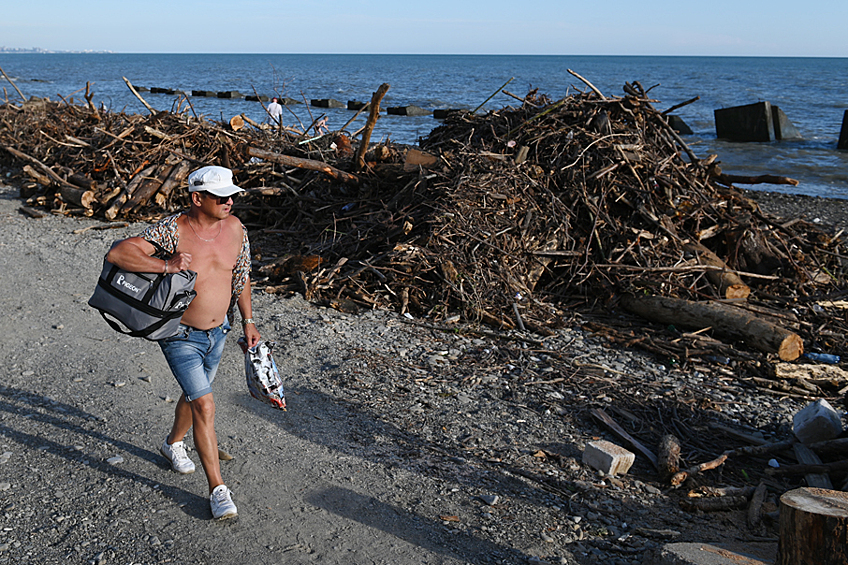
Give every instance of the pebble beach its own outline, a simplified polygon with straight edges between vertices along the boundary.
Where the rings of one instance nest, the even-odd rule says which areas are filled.
[[[636,350],[616,348],[588,330],[578,315],[552,337],[522,336],[463,326],[447,328],[382,310],[351,314],[309,304],[299,294],[286,299],[254,291],[254,314],[264,338],[278,342],[275,357],[285,381],[289,411],[279,412],[250,397],[244,381],[243,357],[231,338],[215,386],[219,447],[233,458],[221,465],[240,512],[232,524],[211,521],[202,474],[174,475],[158,452],[179,392],[155,343],[118,336],[87,305],[104,254],[113,240],[136,234],[144,227],[78,231],[92,222],[53,215],[34,220],[20,213],[17,188],[0,187],[0,267],[3,271],[0,389],[0,563],[356,563],[536,563],[640,565],[669,543],[732,541],[770,546],[776,542],[776,524],[766,519],[756,530],[746,526],[744,509],[713,513],[685,509],[685,492],[661,484],[649,462],[639,454],[627,475],[606,476],[581,462],[586,443],[602,439],[622,443],[589,413],[600,408],[633,429],[648,431],[654,419],[677,415],[676,425],[701,439],[686,445],[685,460],[694,465],[742,443],[716,431],[715,422],[770,441],[788,438],[792,417],[808,400],[762,392],[740,379],[731,366],[678,368]],[[837,231],[848,227],[848,201],[748,191],[766,212],[790,219],[802,216]],[[765,458],[733,461],[703,477],[704,485],[742,486],[764,479]],[[794,484],[788,479],[768,479],[767,510],[776,510],[777,495]]]

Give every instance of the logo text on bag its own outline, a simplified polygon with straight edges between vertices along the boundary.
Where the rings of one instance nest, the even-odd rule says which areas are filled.
[[[141,289],[132,284],[125,280],[124,275],[120,275],[116,281],[119,286],[122,286],[135,293],[141,292]]]

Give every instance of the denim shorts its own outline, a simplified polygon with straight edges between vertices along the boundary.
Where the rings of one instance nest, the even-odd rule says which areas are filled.
[[[181,387],[187,401],[194,400],[212,392],[211,385],[215,378],[222,355],[227,333],[231,327],[226,320],[221,326],[207,330],[201,330],[181,324],[176,335],[158,342],[171,370]]]

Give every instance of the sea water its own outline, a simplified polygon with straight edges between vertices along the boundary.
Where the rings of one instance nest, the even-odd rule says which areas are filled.
[[[587,87],[567,71],[571,69],[592,83],[607,96],[623,96],[623,83],[639,81],[661,111],[697,96],[701,99],[675,111],[695,132],[683,139],[700,158],[717,153],[724,172],[742,175],[774,174],[798,179],[799,186],[753,185],[748,188],[848,199],[848,152],[835,149],[848,102],[848,58],[582,56],[231,54],[142,54],[0,53],[0,65],[25,95],[81,101],[88,81],[96,103],[111,110],[145,114],[148,110],[130,93],[123,76],[135,85],[183,90],[238,91],[244,94],[279,95],[302,101],[329,98],[367,102],[382,82],[390,85],[382,107],[416,105],[428,110],[452,108],[491,110],[520,103],[503,92],[484,102],[508,80],[505,90],[521,97],[533,88],[555,100]],[[781,108],[803,136],[802,140],[765,143],[734,143],[716,139],[713,110],[767,100]],[[432,116],[412,117],[382,114],[371,138],[414,144],[440,124]],[[260,102],[192,96],[194,111],[210,119],[226,121],[241,113],[259,122],[266,116]],[[289,106],[283,117],[285,124],[303,128],[324,115],[331,130],[342,127],[355,113],[346,109],[326,109],[300,104]],[[179,96],[142,92],[144,99],[157,110],[175,110]],[[19,97],[12,87],[0,76],[9,101]],[[367,116],[363,112],[347,130],[352,132],[363,125]]]

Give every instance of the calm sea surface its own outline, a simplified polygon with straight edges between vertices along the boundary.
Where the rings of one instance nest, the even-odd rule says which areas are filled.
[[[684,139],[701,158],[717,152],[725,172],[736,174],[779,174],[800,180],[799,187],[760,185],[752,188],[848,199],[848,152],[835,150],[843,116],[848,104],[848,59],[687,57],[403,55],[26,54],[0,54],[0,65],[26,96],[81,97],[87,80],[91,82],[96,101],[115,111],[147,113],[121,80],[126,76],[134,85],[185,90],[236,90],[246,94],[278,94],[301,100],[333,98],[345,103],[350,100],[368,101],[381,82],[391,84],[382,106],[417,105],[426,108],[476,108],[511,77],[515,78],[505,89],[521,97],[533,87],[555,99],[586,87],[566,70],[578,72],[607,95],[622,96],[624,82],[640,81],[645,88],[657,85],[651,92],[661,110],[696,96],[701,100],[676,111],[696,133]],[[800,141],[764,143],[733,143],[716,140],[713,110],[765,100],[781,107],[805,138]],[[372,137],[414,144],[440,123],[433,118],[383,115]],[[225,120],[241,112],[258,121],[265,115],[257,102],[197,97],[191,99],[198,114]],[[291,106],[293,113],[284,113],[284,122],[296,126],[326,113],[331,129],[341,127],[354,114],[346,109],[321,109],[302,105]],[[177,96],[143,93],[146,100],[159,111],[172,109]],[[488,110],[519,103],[501,93],[483,107]],[[12,88],[0,77],[10,100],[18,96]]]

